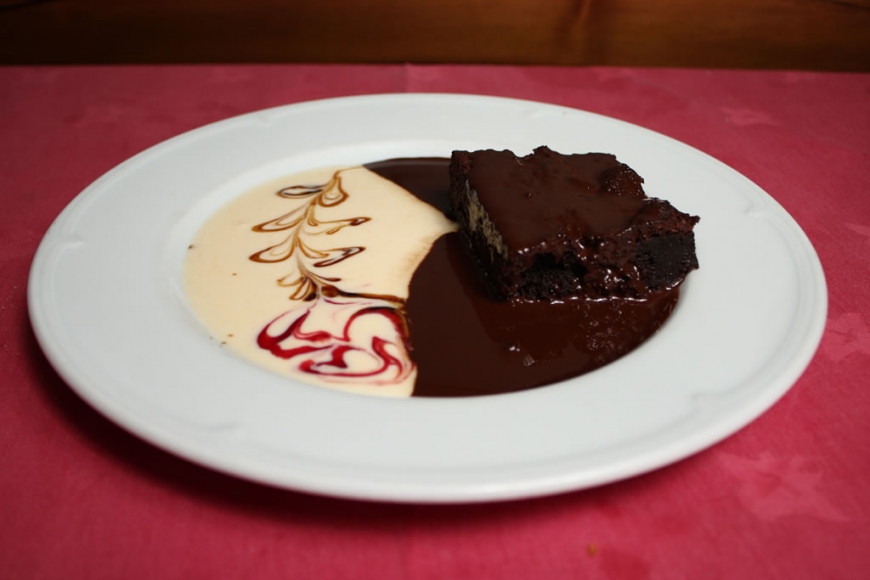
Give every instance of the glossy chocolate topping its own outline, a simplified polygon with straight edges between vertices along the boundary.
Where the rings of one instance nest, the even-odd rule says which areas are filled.
[[[483,395],[510,392],[541,386],[588,372],[615,360],[637,347],[663,324],[677,303],[678,287],[654,293],[644,300],[613,299],[596,301],[579,299],[554,302],[525,302],[515,303],[493,300],[485,289],[473,257],[469,255],[459,233],[451,233],[440,238],[417,270],[412,281],[406,311],[410,329],[411,356],[419,370],[414,396],[434,397]],[[448,159],[399,159],[369,164],[367,168],[397,183],[423,200],[444,212],[450,211],[447,193],[449,188]],[[612,156],[600,155],[602,167],[614,167]],[[541,175],[538,184],[545,183],[548,176]]]
[[[561,237],[602,236],[620,233],[628,228],[649,203],[642,188],[642,179],[632,170],[610,154],[598,153],[559,155],[544,146],[524,157],[517,157],[510,151],[487,150],[476,152],[470,159],[469,184],[492,221],[497,224],[508,251],[517,252]]]

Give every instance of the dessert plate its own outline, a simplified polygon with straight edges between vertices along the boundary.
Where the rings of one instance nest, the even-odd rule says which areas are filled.
[[[826,285],[818,258],[802,230],[776,202],[746,178],[700,151],[654,132],[618,120],[558,106],[508,99],[460,95],[404,94],[333,99],[280,107],[233,118],[183,134],[133,157],[92,184],[63,211],[47,233],[34,259],[29,284],[30,317],[40,344],[59,373],[78,394],[112,420],[147,441],[194,462],[244,478],[281,487],[341,497],[412,502],[470,502],[539,496],[607,483],[664,466],[715,444],[759,416],[791,387],[808,364],[821,338],[827,307]],[[337,392],[289,380],[241,361],[211,339],[188,305],[181,282],[185,252],[195,232],[222,204],[257,184],[309,168],[417,156],[448,156],[453,149],[506,148],[524,154],[543,143],[561,152],[611,151],[645,177],[648,193],[702,218],[695,232],[701,269],[689,275],[675,312],[659,333],[629,355],[592,373],[554,385],[514,394],[456,399],[388,399]]]

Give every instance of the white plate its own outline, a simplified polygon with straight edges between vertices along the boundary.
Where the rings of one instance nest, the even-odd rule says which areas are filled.
[[[820,340],[826,316],[826,286],[818,257],[800,228],[774,200],[740,174],[697,150],[656,133],[606,117],[552,105],[490,97],[404,94],[334,99],[275,108],[226,120],[173,138],[128,160],[92,184],[61,213],[42,241],[32,267],[29,290],[30,319],[46,355],[69,385],[102,413],[144,439],[194,462],[263,483],[341,497],[423,502],[466,502],[537,496],[606,483],[661,467],[712,445],[758,417],[793,385],[809,362]],[[647,191],[702,219],[695,232],[701,269],[688,276],[678,308],[660,333],[630,355],[596,372],[552,386],[514,394],[460,399],[384,399],[335,392],[282,378],[237,359],[212,342],[189,308],[181,287],[182,263],[188,243],[205,219],[223,203],[261,181],[313,167],[413,156],[448,156],[453,149],[507,148],[524,153],[543,143],[561,152],[612,151],[646,178]]]

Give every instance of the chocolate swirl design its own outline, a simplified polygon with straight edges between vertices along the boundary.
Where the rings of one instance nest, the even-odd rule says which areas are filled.
[[[279,285],[294,289],[290,296],[292,300],[312,300],[322,293],[324,287],[333,285],[341,279],[315,273],[314,268],[324,268],[336,264],[365,250],[362,246],[317,249],[307,241],[312,237],[333,235],[344,228],[358,226],[369,221],[370,217],[358,217],[321,222],[316,215],[319,207],[334,207],[344,202],[349,196],[342,185],[341,176],[342,170],[337,170],[327,183],[316,185],[294,185],[276,192],[282,198],[302,200],[301,204],[289,212],[275,219],[254,226],[252,230],[260,233],[287,231],[287,237],[280,243],[269,247],[250,256],[250,260],[262,263],[272,263],[295,259],[291,263],[293,270],[278,281]]]
[[[291,362],[297,371],[336,382],[364,381],[368,384],[397,384],[407,379],[416,368],[409,356],[409,335],[404,300],[394,296],[354,293],[340,289],[341,278],[324,274],[323,270],[365,251],[365,246],[315,247],[312,240],[332,235],[348,227],[356,227],[371,221],[371,217],[355,217],[322,221],[318,216],[318,209],[335,207],[348,200],[349,194],[341,183],[343,170],[334,171],[331,179],[323,184],[289,186],[277,192],[280,197],[301,202],[293,209],[277,218],[254,226],[252,230],[259,233],[288,232],[284,240],[249,256],[250,260],[260,263],[288,262],[292,270],[277,281],[280,286],[292,289],[290,301],[301,302],[267,323],[258,334],[257,345],[274,356]]]

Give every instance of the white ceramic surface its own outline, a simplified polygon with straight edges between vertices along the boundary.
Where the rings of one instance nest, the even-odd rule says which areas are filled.
[[[794,384],[814,354],[824,328],[827,300],[824,277],[818,258],[802,230],[771,197],[738,173],[697,150],[649,130],[598,115],[540,103],[478,96],[401,94],[334,99],[275,108],[229,119],[179,136],[135,156],[90,185],[59,216],[43,240],[32,266],[29,289],[30,316],[38,339],[51,363],[77,393],[114,421],[151,443],[205,466],[266,484],[341,497],[418,502],[461,502],[530,497],[603,484],[660,467],[708,447],[754,420]],[[191,312],[180,285],[185,248],[199,227],[218,206],[259,182],[307,168],[412,156],[448,156],[453,149],[508,148],[524,154],[542,143],[562,152],[612,151],[645,177],[647,191],[702,219],[696,230],[700,269],[689,276],[676,312],[656,336],[628,356],[591,374],[548,387],[513,394],[461,399],[385,399],[342,393],[295,382],[259,369],[221,350]]]

